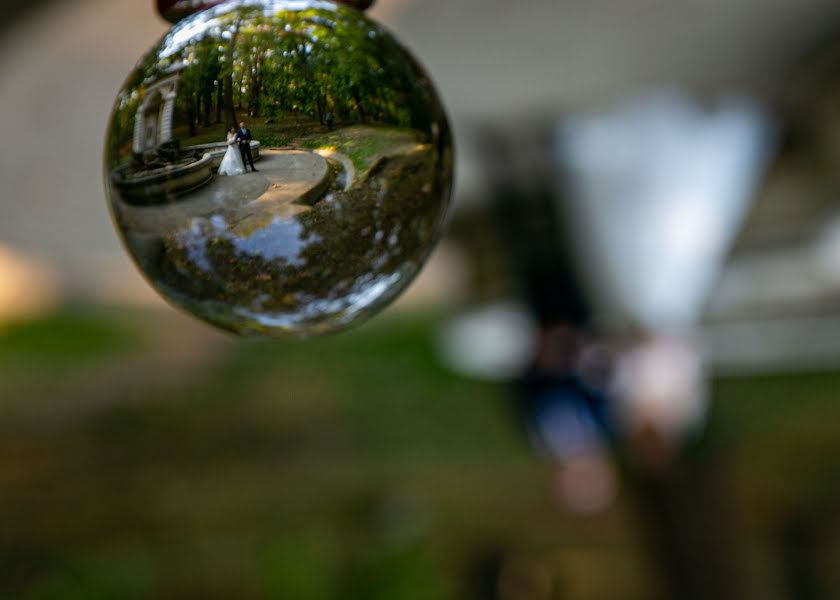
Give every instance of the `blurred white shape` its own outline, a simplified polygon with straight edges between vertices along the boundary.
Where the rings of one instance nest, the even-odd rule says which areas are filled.
[[[652,429],[663,440],[674,443],[704,423],[707,410],[707,398],[703,365],[700,352],[690,340],[658,336],[638,345],[623,355],[618,362],[614,382],[614,397],[618,399],[617,416],[621,430],[630,435]]]
[[[663,94],[624,105],[613,113],[571,118],[560,126],[557,133],[558,160],[567,177],[569,218],[574,225],[577,251],[597,303],[610,317],[651,330],[692,327],[698,320],[727,250],[741,224],[766,163],[771,136],[771,123],[759,107],[745,101],[729,101],[710,111],[680,95]]]
[[[670,253],[682,260],[693,260],[697,257],[702,257],[715,250],[721,243],[721,231],[716,226],[715,217],[711,212],[709,205],[700,198],[683,197],[675,199],[663,208],[663,213],[661,221],[662,232],[661,233],[665,247],[669,249]]]
[[[56,276],[44,265],[35,259],[28,257],[6,245],[0,244],[0,323],[33,317],[46,312],[53,308],[58,300],[58,281]]]
[[[453,370],[466,376],[495,381],[504,381],[523,373],[534,360],[538,334],[536,325],[527,310],[515,302],[500,302],[485,307],[450,321],[440,333],[438,340],[439,351],[446,364]]]

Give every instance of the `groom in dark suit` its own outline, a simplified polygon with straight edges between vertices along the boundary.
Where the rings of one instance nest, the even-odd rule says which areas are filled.
[[[251,148],[252,135],[250,131],[246,126],[246,123],[240,122],[240,127],[236,135],[236,139],[242,158],[243,164],[247,171],[247,165],[250,164],[252,171],[257,172],[254,163]]]

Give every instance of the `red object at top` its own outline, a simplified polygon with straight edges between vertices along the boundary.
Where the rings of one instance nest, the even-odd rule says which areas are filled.
[[[156,0],[158,13],[171,23],[176,23],[187,16],[216,5],[222,4],[226,0]],[[347,5],[361,10],[365,10],[371,6],[375,0],[333,0],[334,2]]]

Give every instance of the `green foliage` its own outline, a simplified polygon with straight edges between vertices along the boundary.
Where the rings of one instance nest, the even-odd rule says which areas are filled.
[[[0,598],[293,598],[297,600],[473,600],[463,589],[476,560],[496,549],[521,557],[533,556],[558,585],[557,594],[596,599],[656,597],[631,496],[623,487],[618,509],[584,520],[571,519],[550,502],[550,473],[529,455],[503,387],[466,380],[448,373],[437,361],[432,338],[438,322],[430,318],[392,318],[344,335],[302,343],[250,343],[220,340],[183,324],[126,311],[119,317],[75,309],[5,331],[0,369]],[[704,450],[718,454],[733,493],[741,556],[747,568],[744,597],[774,597],[782,585],[780,544],[785,525],[795,518],[813,519],[819,542],[816,566],[828,597],[836,597],[840,586],[832,561],[837,552],[836,511],[840,445],[836,430],[838,373],[824,372],[716,380],[713,424]],[[64,362],[66,338],[98,339],[104,331],[120,331],[119,353],[90,353],[84,362]],[[173,334],[192,341],[190,369],[160,356]],[[52,377],[57,365],[76,376]]]
[[[210,127],[217,142],[220,130],[246,119],[255,123],[297,123],[311,131],[313,124],[325,125],[327,113],[332,113],[335,124],[372,123],[413,129],[430,135],[432,124],[443,117],[427,79],[410,57],[397,45],[390,35],[355,10],[345,8],[327,9],[285,10],[268,17],[257,7],[239,7],[219,16],[200,35],[185,43],[176,41],[174,33],[167,37],[128,81],[122,96],[136,99],[145,86],[179,71],[180,75],[175,120],[183,146],[202,143]],[[135,104],[121,103],[112,125],[112,134],[123,141],[131,136]],[[303,132],[270,127],[266,131],[256,126],[253,131],[268,145],[284,146]]]
[[[418,145],[416,134],[412,130],[382,127],[373,128],[367,127],[347,127],[335,131],[310,134],[297,140],[297,145],[310,150],[323,149],[332,149],[349,157],[353,163],[357,172],[357,177],[362,180],[366,178],[366,174],[375,164],[377,159],[409,149]]]
[[[57,314],[46,319],[13,323],[0,327],[0,360],[18,360],[56,362],[71,362],[89,360],[105,355],[118,354],[130,350],[142,339],[139,331],[116,319],[106,319],[84,311]]]
[[[69,557],[64,565],[19,596],[22,600],[46,598],[65,600],[137,600],[152,597],[155,591],[156,578],[148,557],[140,550],[115,548],[107,553],[96,553],[89,555]]]
[[[185,369],[155,361],[160,349],[136,347],[149,370],[134,374],[102,356],[95,371],[79,370],[80,378],[46,379],[37,399],[17,393],[31,387],[23,380],[11,389],[4,379],[4,403],[20,410],[0,413],[0,480],[5,484],[0,509],[0,596],[22,598],[244,597],[307,600],[455,600],[458,574],[446,552],[460,552],[477,520],[492,522],[491,514],[505,506],[507,517],[497,530],[511,530],[513,514],[530,521],[539,502],[539,470],[529,463],[524,448],[503,416],[498,390],[455,378],[437,365],[428,335],[429,321],[423,320],[304,343],[211,343],[226,352],[199,368]],[[492,497],[499,474],[524,472],[534,494],[483,501],[482,496]],[[42,410],[21,420],[14,416],[35,400]],[[94,408],[84,401],[92,388],[105,395]],[[19,483],[11,484],[11,465],[18,465]],[[172,325],[157,323],[155,337],[165,328],[172,334]],[[57,407],[70,418],[56,419]],[[207,341],[195,340],[197,353]]]

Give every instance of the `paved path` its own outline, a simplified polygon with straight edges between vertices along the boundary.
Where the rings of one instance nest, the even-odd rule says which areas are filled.
[[[303,151],[283,151],[261,150],[261,159],[257,164],[258,172],[231,177],[217,176],[206,186],[171,203],[152,206],[136,206],[119,203],[120,221],[133,233],[165,234],[188,228],[195,217],[220,217],[236,231],[242,233],[278,217],[290,217],[305,211],[322,195],[329,181],[328,161],[316,154]]]

